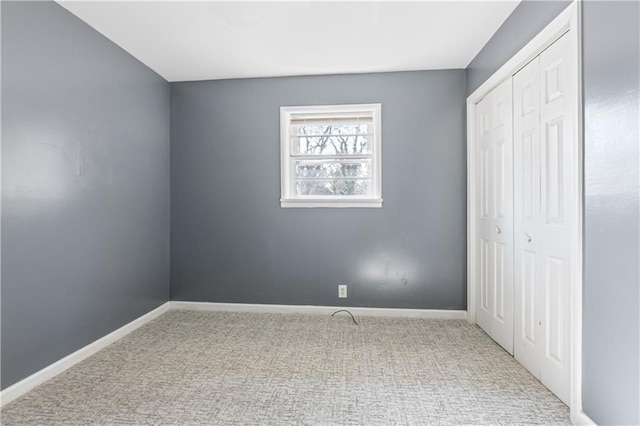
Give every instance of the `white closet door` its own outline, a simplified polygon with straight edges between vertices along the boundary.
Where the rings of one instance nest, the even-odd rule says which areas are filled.
[[[543,338],[541,323],[541,304],[539,303],[540,251],[540,111],[539,58],[537,57],[513,76],[514,106],[514,196],[515,286],[514,357],[537,377],[540,377],[540,350]]]
[[[574,213],[577,200],[577,184],[573,168],[576,139],[574,133],[574,121],[572,104],[575,104],[575,90],[569,79],[570,73],[569,66],[572,62],[568,37],[563,36],[540,55],[540,68],[541,98],[540,102],[541,130],[541,195],[540,258],[541,262],[540,291],[542,311],[540,312],[544,338],[542,344],[540,380],[565,403],[569,403],[570,391],[570,322],[571,242],[576,236],[572,234],[574,224],[566,219]]]
[[[512,129],[512,82],[508,80],[493,90],[491,99],[492,113],[491,146],[493,155],[492,174],[492,184],[493,204],[491,209],[493,222],[493,237],[491,241],[492,268],[491,295],[491,337],[512,355],[513,351],[513,256],[514,252],[513,237],[513,152]]]
[[[487,333],[509,353],[513,353],[513,180],[512,107],[512,85],[509,79],[496,88],[477,105],[478,159],[479,182],[480,187],[478,204],[480,237],[478,251],[479,255],[480,289],[477,308],[478,316],[477,322]]]
[[[570,321],[571,243],[574,224],[567,221],[568,214],[575,211],[577,200],[577,184],[574,171],[576,139],[573,130],[572,104],[577,96],[569,79],[568,64],[572,63],[567,37],[562,37],[514,76],[514,162],[515,210],[514,214],[515,254],[515,331],[514,356],[564,402],[568,404],[570,395]]]
[[[490,285],[492,279],[491,239],[493,235],[491,210],[492,202],[492,177],[491,170],[492,166],[491,133],[491,93],[476,105],[477,159],[478,183],[479,187],[477,203],[479,237],[477,244],[479,278],[478,287],[479,293],[477,299],[477,324],[490,335],[491,325],[491,300]]]

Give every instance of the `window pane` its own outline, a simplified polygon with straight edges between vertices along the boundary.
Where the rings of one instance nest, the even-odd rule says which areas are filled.
[[[295,177],[300,178],[338,178],[345,177],[366,178],[371,177],[371,160],[343,160],[339,161],[325,160],[299,160],[295,162]]]
[[[294,131],[292,135],[293,150],[294,154],[311,155],[348,155],[371,154],[370,144],[371,132],[372,130],[368,124],[348,124],[346,125],[306,125],[294,126]]]
[[[296,180],[296,194],[299,196],[341,196],[350,195],[354,196],[363,195],[370,195],[371,183],[371,179],[329,179],[327,180]]]
[[[371,124],[365,124],[304,124],[304,125],[295,125],[296,131],[294,134],[298,136],[329,135],[364,135],[372,133]]]

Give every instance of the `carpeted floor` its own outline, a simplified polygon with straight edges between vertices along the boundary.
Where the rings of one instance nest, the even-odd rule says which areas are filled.
[[[57,424],[170,424],[269,425],[292,424],[323,425],[461,424],[570,424],[568,408],[477,327],[463,321],[360,317],[357,327],[348,316],[336,317],[309,315],[171,311],[3,408],[0,418],[2,425]]]

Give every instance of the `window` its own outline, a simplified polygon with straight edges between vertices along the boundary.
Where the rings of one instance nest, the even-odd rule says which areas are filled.
[[[381,207],[381,104],[352,105],[287,107],[281,107],[281,207]]]

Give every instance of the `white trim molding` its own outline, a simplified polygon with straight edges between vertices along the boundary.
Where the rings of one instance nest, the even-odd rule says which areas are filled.
[[[288,208],[298,207],[309,208],[316,208],[320,207],[331,208],[378,208],[382,207],[383,199],[374,199],[370,200],[366,199],[352,199],[345,201],[346,200],[325,199],[327,200],[317,199],[312,200],[304,199],[287,199],[281,198],[281,208]]]
[[[584,426],[597,426],[597,424],[583,412],[581,411],[576,417],[576,418],[572,420],[575,425]]]
[[[219,311],[222,312],[244,312],[267,313],[282,313],[289,314],[293,313],[306,314],[329,315],[338,310],[346,309],[355,315],[381,317],[395,317],[412,318],[435,319],[453,319],[462,320],[466,319],[467,315],[466,311],[460,310],[403,309],[395,308],[347,307],[341,306],[286,305],[262,304],[226,303],[212,302],[170,301],[171,310]]]
[[[467,310],[468,314],[467,319],[470,323],[476,323],[477,255],[474,242],[478,232],[475,218],[477,213],[475,200],[477,196],[474,178],[476,171],[475,138],[475,107],[490,91],[509,78],[563,35],[567,34],[572,45],[573,57],[575,64],[571,64],[577,98],[574,114],[576,118],[574,128],[577,140],[575,158],[579,160],[574,166],[578,184],[578,197],[577,210],[570,213],[575,225],[575,237],[572,242],[572,276],[576,278],[571,284],[571,374],[570,408],[572,421],[576,424],[594,424],[582,411],[582,328],[583,250],[583,142],[582,79],[581,26],[579,17],[581,16],[581,1],[575,0],[526,45],[510,59],[467,98],[467,259]]]
[[[3,390],[0,394],[0,407],[5,405],[25,394],[31,390],[56,376],[91,356],[135,330],[144,325],[168,311],[170,307],[169,301],[157,308],[97,340],[61,359]]]

